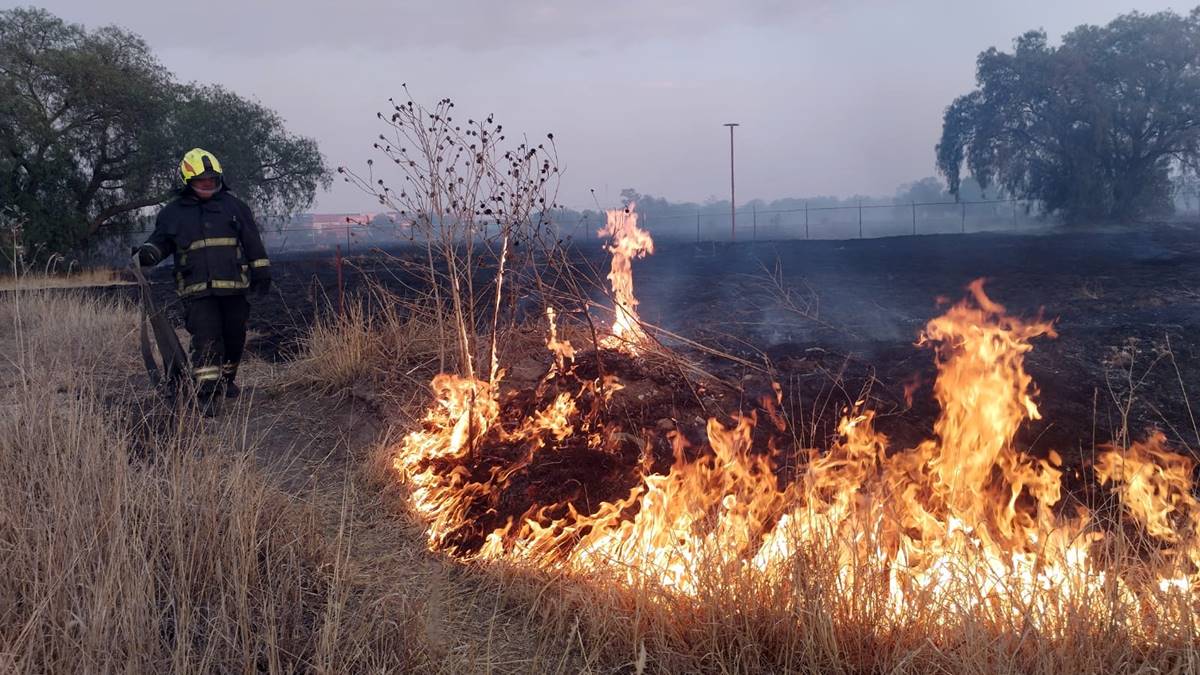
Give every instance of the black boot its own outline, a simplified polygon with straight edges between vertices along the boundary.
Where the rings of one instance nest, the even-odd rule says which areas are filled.
[[[202,414],[206,417],[215,417],[219,412],[219,407],[221,396],[221,382],[222,378],[220,366],[202,366],[194,369],[196,381],[196,388],[195,393],[197,406]]]
[[[226,363],[222,365],[221,388],[226,398],[237,398],[240,393],[240,388],[235,381],[238,367],[238,363]]]
[[[202,397],[199,401],[200,410],[203,416],[211,418],[219,416],[220,410],[220,402],[221,398],[218,394],[215,394]]]

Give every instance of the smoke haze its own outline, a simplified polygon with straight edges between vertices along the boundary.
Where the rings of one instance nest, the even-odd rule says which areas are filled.
[[[591,189],[604,206],[614,205],[626,187],[680,202],[728,196],[728,133],[721,123],[737,120],[738,202],[804,195],[891,194],[899,184],[932,174],[943,107],[973,87],[975,56],[990,46],[1008,49],[1017,34],[1043,27],[1054,40],[1081,23],[1105,23],[1131,9],[1149,12],[1168,8],[1165,2],[1092,1],[979,3],[785,2],[778,0],[737,3],[694,1],[571,3],[545,1],[398,3],[375,0],[332,4],[319,1],[164,4],[135,0],[48,0],[42,5],[65,19],[92,27],[114,23],[142,35],[180,79],[221,84],[279,111],[293,131],[316,138],[332,165],[364,166],[379,128],[374,117],[407,82],[414,97],[424,103],[451,96],[464,116],[494,113],[507,129],[537,137],[554,132],[565,171],[559,201],[575,208],[595,207]],[[316,211],[372,210],[372,200],[339,182],[330,192],[317,195]]]

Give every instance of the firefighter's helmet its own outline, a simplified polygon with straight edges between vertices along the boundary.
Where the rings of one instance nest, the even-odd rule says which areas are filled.
[[[220,163],[212,153],[200,148],[194,148],[186,153],[180,163],[180,172],[182,180],[186,184],[195,178],[204,177],[210,177],[221,178],[223,172]]]

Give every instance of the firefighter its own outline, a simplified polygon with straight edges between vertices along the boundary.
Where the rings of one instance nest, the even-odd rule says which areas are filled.
[[[270,287],[270,264],[257,224],[249,207],[229,190],[223,179],[221,166],[216,157],[203,149],[195,148],[185,154],[180,164],[180,174],[184,185],[177,197],[158,212],[154,232],[133,254],[139,266],[152,266],[173,254],[176,290],[184,305],[186,327],[191,336],[191,356],[197,399],[203,413],[209,417],[217,414],[221,397],[233,398],[239,394],[236,378],[245,343],[249,306],[247,292],[264,295]]]

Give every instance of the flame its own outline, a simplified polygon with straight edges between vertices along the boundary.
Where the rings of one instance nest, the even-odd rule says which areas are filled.
[[[611,253],[611,267],[608,275],[615,304],[615,316],[612,328],[612,340],[605,341],[608,348],[633,349],[647,339],[636,310],[639,303],[633,292],[632,266],[631,260],[654,253],[653,240],[648,232],[637,227],[638,215],[635,210],[636,204],[632,202],[624,209],[607,210],[606,226],[599,231],[598,235],[611,237],[611,242],[604,247]]]
[[[554,356],[554,372],[564,372],[567,361],[574,361],[575,351],[569,340],[559,340],[557,331],[556,318],[556,313],[553,307],[546,307],[548,323],[548,335],[546,344],[547,348]]]
[[[1179,561],[1187,561],[1193,568],[1200,569],[1200,503],[1192,493],[1192,478],[1195,467],[1194,460],[1168,450],[1165,435],[1157,431],[1146,440],[1132,445],[1127,450],[1111,448],[1099,456],[1094,471],[1102,484],[1111,482],[1117,486],[1117,491],[1130,516],[1162,545],[1160,551]],[[1171,585],[1179,586],[1179,582],[1173,580]]]
[[[755,447],[756,412],[707,422],[704,448],[693,447],[680,432],[668,433],[675,459],[667,474],[645,472],[628,494],[582,513],[575,503],[534,504],[522,514],[481,534],[474,548],[455,545],[457,531],[475,526],[472,508],[499,503],[510,480],[541,454],[574,437],[600,449],[632,434],[596,420],[600,404],[620,385],[608,375],[556,395],[549,404],[521,420],[502,420],[497,389],[488,383],[442,374],[433,379],[435,400],[420,429],[409,434],[397,449],[395,466],[412,487],[413,508],[428,522],[429,546],[472,558],[516,560],[545,569],[606,575],[636,588],[649,581],[671,593],[690,597],[704,592],[706,580],[747,574],[784,588],[793,582],[788,565],[808,551],[819,551],[838,566],[838,592],[849,595],[882,579],[886,586],[885,612],[896,621],[919,615],[941,621],[952,612],[978,612],[1008,626],[1019,619],[1047,632],[1064,629],[1079,606],[1139,631],[1180,611],[1173,597],[1192,594],[1200,575],[1200,503],[1193,495],[1193,461],[1170,450],[1160,433],[1126,449],[1108,448],[1097,458],[1095,475],[1118,498],[1122,514],[1144,535],[1154,555],[1115,566],[1104,549],[1120,535],[1119,529],[1082,507],[1062,508],[1062,460],[1053,450],[1040,458],[1021,451],[1013,441],[1022,423],[1039,418],[1035,386],[1023,363],[1036,338],[1056,336],[1051,322],[1015,318],[987,296],[979,280],[969,286],[969,297],[927,323],[917,344],[933,347],[938,374],[932,390],[941,410],[930,438],[910,448],[895,448],[874,427],[874,413],[861,403],[842,417],[836,441],[826,451],[808,450],[803,472],[793,480],[783,481],[773,464],[774,446]],[[625,248],[618,232],[638,232],[633,212],[609,212],[614,243],[613,284],[622,308],[637,305],[628,287],[628,261],[639,248]],[[524,448],[510,461],[481,476],[474,452],[498,444]],[[787,426],[775,410],[783,395],[778,386],[763,406],[776,432]],[[554,371],[565,372],[568,353],[557,340],[550,311]]]

